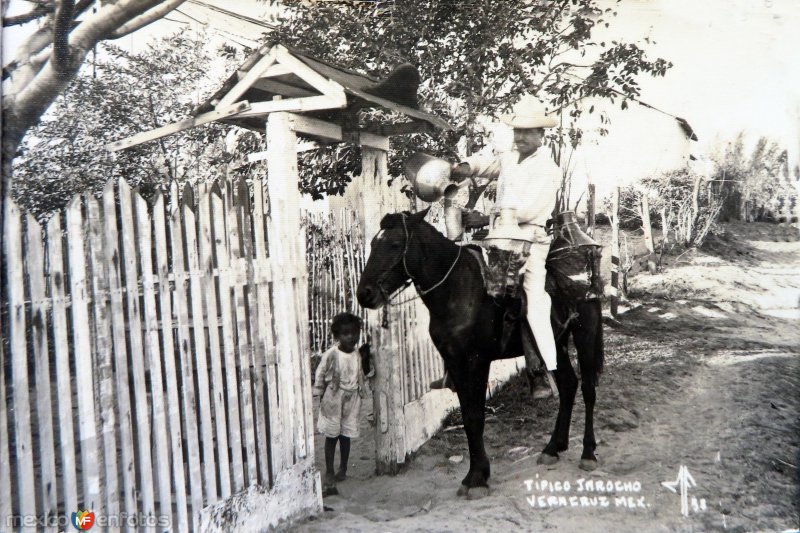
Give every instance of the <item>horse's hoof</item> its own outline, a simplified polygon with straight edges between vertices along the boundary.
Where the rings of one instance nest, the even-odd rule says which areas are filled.
[[[579,468],[585,471],[594,471],[598,467],[598,463],[596,459],[581,459],[579,464]]]
[[[467,497],[468,500],[474,500],[481,499],[489,495],[489,488],[484,486],[476,486],[478,487],[473,487],[468,490]]]
[[[468,495],[469,491],[469,487],[466,485],[462,484],[459,488],[457,492],[457,496],[459,496],[459,497]]]
[[[549,466],[549,465],[553,465],[557,463],[559,459],[558,456],[554,456],[546,453],[542,453],[537,460],[537,464]]]

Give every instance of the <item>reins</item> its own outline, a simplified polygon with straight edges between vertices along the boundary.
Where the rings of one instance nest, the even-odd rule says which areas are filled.
[[[399,305],[413,300],[417,298],[428,294],[440,286],[447,280],[454,269],[460,258],[463,246],[458,246],[457,256],[442,279],[427,289],[422,289],[408,269],[406,261],[406,257],[411,236],[408,230],[406,222],[406,215],[402,213],[403,226],[405,239],[404,248],[401,254],[378,280],[377,285],[383,294],[387,305]],[[407,280],[403,286],[390,295],[383,287],[382,282],[391,270],[402,261]],[[397,302],[391,302],[395,297],[413,282],[419,295]]]

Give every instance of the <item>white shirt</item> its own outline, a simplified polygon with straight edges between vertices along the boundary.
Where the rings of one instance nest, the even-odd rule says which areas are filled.
[[[477,155],[465,158],[475,176],[498,180],[496,208],[509,207],[516,209],[516,215],[521,228],[525,230],[530,229],[533,234],[537,227],[543,227],[551,215],[556,201],[556,195],[562,184],[562,172],[545,150],[541,148],[520,162],[518,151],[513,151],[494,156]]]
[[[356,349],[349,353],[341,350],[337,348],[340,377],[340,388],[347,391],[353,391],[358,389],[358,373],[360,369],[360,352]]]
[[[314,386],[320,394],[324,390],[328,382],[334,381],[338,378],[338,387],[347,391],[353,391],[358,389],[359,381],[359,372],[361,372],[361,363],[359,350],[355,349],[351,352],[345,352],[339,349],[337,345],[335,345],[324,352],[316,370]]]

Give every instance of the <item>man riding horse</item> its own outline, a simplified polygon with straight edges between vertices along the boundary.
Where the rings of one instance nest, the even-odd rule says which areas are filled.
[[[502,121],[513,128],[515,150],[492,157],[478,155],[469,157],[453,166],[452,177],[457,182],[472,176],[498,180],[495,206],[490,215],[470,210],[463,210],[463,224],[466,229],[487,226],[501,208],[514,208],[521,229],[525,231],[532,242],[530,253],[523,269],[523,287],[527,301],[527,320],[547,371],[555,370],[557,355],[550,315],[551,299],[545,289],[546,270],[545,265],[550,247],[550,240],[545,229],[546,223],[553,213],[557,193],[561,186],[562,173],[547,151],[538,149],[543,145],[544,129],[554,127],[557,123],[555,118],[546,115],[544,105],[532,95],[524,95],[509,114],[501,117]],[[533,398],[538,399],[549,397],[552,393],[538,359],[526,353],[528,369],[533,377]]]

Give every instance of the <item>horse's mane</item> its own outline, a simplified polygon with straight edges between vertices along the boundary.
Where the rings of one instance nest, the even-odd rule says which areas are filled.
[[[423,228],[428,231],[423,232],[424,235],[428,235],[435,240],[438,237],[448,242],[452,242],[443,235],[432,225],[423,219],[418,218],[421,212],[413,213],[407,211],[385,214],[380,223],[380,229],[387,230],[399,228],[403,228],[403,220],[405,217],[408,229],[415,228],[419,229]]]
[[[411,215],[411,212],[406,211],[399,213],[390,213],[385,215],[382,219],[380,223],[380,229],[393,229],[398,227],[402,227],[403,223],[403,216],[407,217]]]

